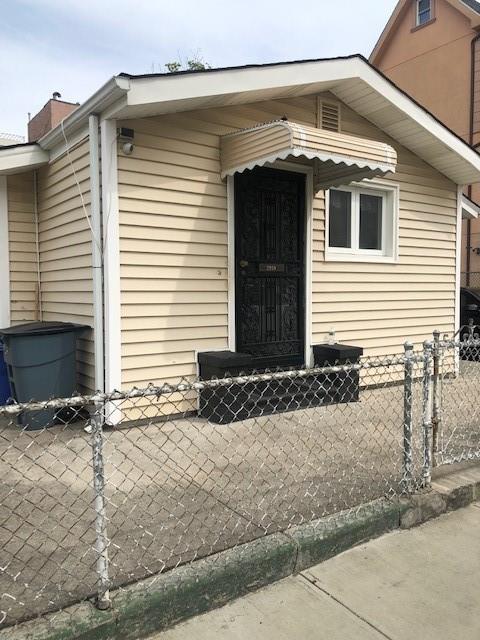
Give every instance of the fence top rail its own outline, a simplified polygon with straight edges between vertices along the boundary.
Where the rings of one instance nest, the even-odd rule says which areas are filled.
[[[475,337],[465,336],[465,339],[458,339],[458,337],[453,339],[448,339],[440,340],[438,345],[444,348],[460,348],[468,346],[470,348],[480,348],[480,337]]]
[[[380,358],[367,358],[355,363],[281,371],[268,372],[205,380],[183,380],[176,384],[164,383],[160,385],[150,384],[143,388],[134,387],[127,391],[114,391],[107,393],[98,392],[86,395],[78,394],[69,397],[9,404],[0,407],[0,416],[8,416],[17,415],[26,410],[58,409],[68,407],[80,407],[106,404],[104,403],[147,397],[158,397],[191,391],[200,391],[209,388],[213,389],[226,386],[263,382],[303,378],[314,375],[323,375],[354,372],[399,366],[404,366],[407,359],[412,363],[422,363],[424,357],[423,352],[416,352],[412,351],[408,356],[402,355]]]

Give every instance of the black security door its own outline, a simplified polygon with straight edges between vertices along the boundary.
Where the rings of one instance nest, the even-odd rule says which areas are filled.
[[[271,358],[273,364],[304,364],[304,243],[305,191],[305,178],[303,174],[270,169],[255,169],[235,176],[235,249],[236,271],[236,351]]]

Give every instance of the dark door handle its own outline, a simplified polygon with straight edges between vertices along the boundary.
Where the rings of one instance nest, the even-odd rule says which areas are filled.
[[[245,268],[249,265],[248,261],[244,260],[240,260],[239,264],[241,268]]]

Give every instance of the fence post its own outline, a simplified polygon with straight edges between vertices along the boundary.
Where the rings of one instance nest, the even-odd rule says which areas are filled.
[[[96,535],[95,548],[97,555],[98,590],[96,604],[97,608],[104,610],[109,608],[111,604],[109,592],[108,542],[106,522],[107,523],[105,504],[105,482],[103,452],[103,409],[102,404],[95,404],[94,412],[91,418],[92,432],[92,450],[93,468],[95,523],[95,531]]]
[[[441,421],[441,413],[439,397],[441,366],[440,332],[436,329],[433,333],[434,340],[433,345],[433,385],[432,393],[433,397],[432,420],[432,465],[434,468],[437,464],[438,442],[438,438]]]
[[[403,480],[404,490],[408,493],[412,491],[413,485],[412,437],[412,433],[413,417],[412,413],[413,405],[413,395],[412,391],[413,383],[413,344],[409,342],[405,342],[404,347],[405,352],[404,369],[404,421],[403,444]]]
[[[423,460],[422,483],[424,487],[430,486],[431,482],[432,460],[431,456],[430,431],[432,426],[431,417],[431,367],[433,346],[431,341],[425,341],[423,344],[423,379],[422,386],[423,392],[422,396],[423,410],[422,424],[423,444]]]

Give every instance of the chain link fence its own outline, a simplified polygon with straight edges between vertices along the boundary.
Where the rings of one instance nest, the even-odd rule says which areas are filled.
[[[433,376],[436,384],[433,408],[432,431],[433,464],[437,465],[457,463],[466,461],[480,459],[480,405],[477,400],[480,380],[480,339],[477,326],[471,324],[459,333],[457,340],[440,340],[440,336],[436,334],[433,349],[436,354],[438,376]]]
[[[154,578],[175,567],[289,527],[344,512],[381,497],[394,499],[428,485],[433,464],[478,457],[479,417],[474,406],[478,365],[473,356],[480,355],[480,342],[471,336],[467,353],[464,343],[441,341],[438,335],[419,352],[407,343],[404,355],[390,358],[364,358],[354,364],[255,374],[217,380],[188,380],[141,389],[0,407],[0,494],[1,514],[0,625],[8,626],[91,597],[101,609],[109,607],[109,592],[144,578]]]
[[[475,289],[480,289],[480,272],[461,272],[461,287],[467,287]]]

